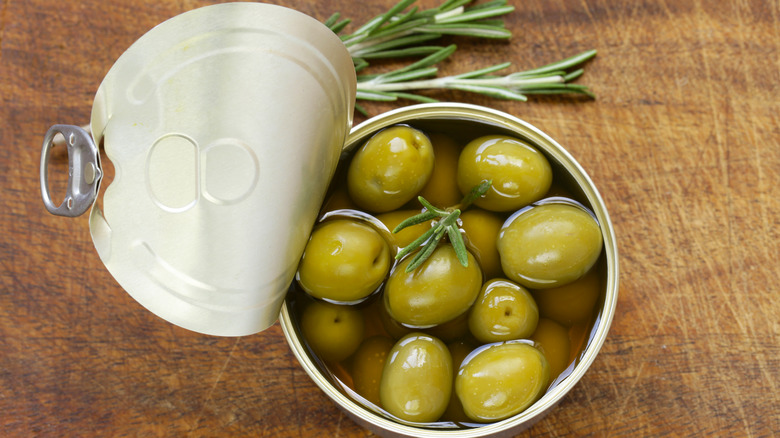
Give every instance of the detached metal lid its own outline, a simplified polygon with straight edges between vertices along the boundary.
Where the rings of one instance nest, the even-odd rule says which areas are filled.
[[[175,324],[197,332],[223,336],[239,336],[260,332],[275,322],[351,126],[356,82],[351,56],[335,34],[313,18],[285,7],[254,3],[228,3],[192,10],[160,24],[134,43],[115,63],[98,89],[93,106],[91,125],[94,144],[102,144],[116,171],[114,178],[90,213],[90,231],[101,260],[123,288],[150,311]],[[45,203],[49,192],[43,175],[50,145],[45,142],[42,158],[42,183]]]

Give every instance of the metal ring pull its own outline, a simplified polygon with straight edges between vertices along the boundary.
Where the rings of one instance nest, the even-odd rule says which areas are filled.
[[[88,132],[81,127],[70,125],[53,125],[47,132],[44,139],[41,158],[40,177],[43,202],[49,212],[56,215],[71,217],[76,217],[87,211],[96,199],[102,174],[100,166],[98,149]],[[54,137],[59,133],[64,136],[68,154],[68,183],[65,198],[59,206],[55,205],[51,198],[48,181],[48,169],[50,152],[54,145]]]

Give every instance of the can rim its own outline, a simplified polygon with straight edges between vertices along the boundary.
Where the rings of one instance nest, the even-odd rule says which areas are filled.
[[[441,437],[475,438],[509,430],[518,431],[529,427],[539,420],[561,400],[579,381],[594,361],[606,338],[615,312],[618,295],[619,276],[618,253],[614,228],[602,198],[590,177],[570,153],[548,135],[527,122],[504,112],[477,105],[458,103],[426,103],[399,108],[382,114],[363,122],[352,129],[343,149],[348,150],[368,135],[382,128],[411,120],[449,119],[460,118],[475,122],[490,124],[523,134],[563,166],[583,191],[601,225],[606,259],[607,273],[604,304],[591,340],[571,374],[523,412],[507,419],[477,428],[440,430],[424,428],[426,436]],[[294,354],[305,371],[327,396],[362,424],[404,436],[418,436],[422,428],[402,424],[370,411],[345,395],[326,380],[306,353],[306,349],[294,328],[287,301],[285,301],[280,316],[280,325]]]

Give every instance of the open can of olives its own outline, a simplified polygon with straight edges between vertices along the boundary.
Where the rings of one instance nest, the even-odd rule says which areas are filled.
[[[90,231],[99,256],[119,284],[147,309],[173,324],[209,335],[240,336],[258,333],[278,320],[294,354],[315,383],[356,422],[384,436],[476,437],[513,435],[533,424],[557,404],[587,371],[604,341],[614,314],[618,291],[618,254],[612,223],[596,187],[576,160],[548,135],[510,114],[472,105],[449,103],[408,106],[371,119],[351,129],[357,81],[351,56],[335,33],[309,16],[279,6],[243,2],[208,6],[174,17],[145,34],[119,58],[101,83],[93,103],[90,132],[72,125],[53,125],[44,139],[40,173],[43,202],[54,215],[77,216],[90,209]],[[487,294],[486,285],[506,286],[494,277],[509,274],[506,266],[488,271],[485,252],[476,258],[462,248],[443,255],[479,271],[462,284],[477,285],[466,299],[438,301],[445,312],[434,320],[402,321],[397,308],[382,330],[397,340],[382,368],[404,374],[391,353],[399,346],[424,355],[433,350],[443,371],[436,376],[446,388],[438,397],[436,410],[452,397],[452,380],[462,402],[469,398],[460,392],[484,393],[469,375],[478,374],[480,364],[508,357],[535,360],[532,390],[510,414],[481,414],[478,403],[468,407],[466,420],[431,410],[423,420],[403,416],[356,389],[353,370],[355,350],[343,348],[347,337],[331,336],[328,341],[350,355],[326,357],[306,334],[305,311],[315,303],[380,311],[374,320],[381,320],[394,274],[414,270],[395,239],[393,231],[376,213],[334,207],[333,194],[344,179],[344,169],[372,138],[397,126],[408,127],[421,144],[443,134],[467,149],[481,137],[500,136],[530,152],[549,175],[531,203],[504,219],[496,246],[515,257],[517,248],[508,237],[513,223],[556,205],[595,225],[597,245],[582,268],[566,281],[585,280],[589,302],[576,318],[558,308],[552,294],[572,294],[553,280],[530,276],[530,292],[514,284],[537,314],[532,324],[536,330],[502,342],[484,341],[458,361],[441,340],[470,342],[453,336],[465,327],[476,337],[472,322],[478,294]],[[371,260],[391,266],[379,284],[372,283],[359,299],[318,297],[306,290],[303,266],[315,232],[346,217],[362,230],[382,236],[371,244],[380,250]],[[65,200],[57,206],[49,193],[48,164],[58,134],[63,136],[68,149],[69,179]],[[428,212],[440,211],[450,245],[426,244],[432,261],[461,239],[460,223],[471,251],[477,239],[467,229],[466,210],[429,207],[419,200]],[[101,145],[116,171],[112,182],[101,192],[101,183],[108,181],[98,152]],[[536,336],[547,319],[566,348]],[[390,379],[386,394],[414,386],[408,378]],[[510,388],[527,381],[514,378],[499,384]],[[427,403],[398,397],[398,406]],[[386,158],[375,154],[365,161],[370,167]],[[398,204],[421,211],[410,197]],[[432,152],[428,157],[428,177],[434,168]],[[369,190],[360,202],[376,201]],[[410,180],[408,172],[397,176],[398,180]],[[482,194],[468,200],[478,206]],[[361,243],[358,252],[374,251]],[[391,143],[390,150],[407,146]],[[504,395],[485,393],[496,400]]]
[[[574,203],[595,218],[603,247],[599,248],[598,260],[587,276],[594,292],[592,307],[588,319],[578,322],[567,321],[565,316],[555,315],[556,309],[550,307],[544,290],[534,292],[543,317],[556,319],[563,324],[570,341],[563,368],[558,369],[532,403],[516,414],[494,421],[450,421],[445,418],[429,422],[417,422],[395,416],[355,390],[356,381],[350,377],[350,359],[336,363],[323,359],[307,340],[301,321],[308,294],[297,292],[294,283],[282,309],[280,321],[289,345],[304,369],[318,386],[355,422],[382,436],[393,437],[458,437],[511,436],[528,428],[553,409],[583,376],[597,355],[606,337],[615,311],[618,293],[618,253],[613,226],[603,201],[593,182],[580,165],[561,145],[540,130],[511,115],[485,107],[454,103],[435,103],[410,106],[391,111],[372,118],[353,128],[344,147],[341,168],[345,167],[353,155],[376,134],[393,126],[407,126],[425,133],[445,133],[462,144],[489,135],[499,135],[519,140],[541,152],[550,164],[554,180],[545,199],[534,204]],[[326,222],[331,214],[324,209],[320,221]],[[389,354],[399,354],[395,347]],[[458,364],[454,363],[454,370],[458,372]],[[338,184],[338,174],[333,184]],[[383,368],[387,374],[387,362]]]

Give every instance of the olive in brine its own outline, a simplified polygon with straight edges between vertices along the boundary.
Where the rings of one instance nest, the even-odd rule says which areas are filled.
[[[301,328],[305,339],[313,351],[323,359],[327,361],[339,362],[347,358],[355,352],[361,343],[364,331],[364,320],[362,312],[354,307],[317,301],[313,301],[304,309],[301,320]]]
[[[379,391],[382,374],[388,355],[394,344],[393,340],[385,336],[378,335],[364,339],[352,358],[352,378],[355,391],[369,401],[379,406],[380,404]]]
[[[403,248],[411,243],[433,226],[430,221],[421,223],[404,228],[395,233],[392,232],[401,222],[413,216],[420,214],[421,210],[397,210],[392,212],[382,213],[375,217],[386,226],[391,233],[390,238],[395,246],[399,248]]]
[[[569,365],[570,349],[570,339],[567,329],[554,321],[545,318],[541,318],[538,323],[537,328],[530,338],[534,342],[536,347],[543,353],[549,364],[551,372],[550,377],[550,382],[558,377]]]
[[[312,232],[299,265],[297,279],[303,290],[314,297],[339,302],[351,302],[363,299],[376,290],[386,278],[392,264],[392,258],[389,245],[379,232],[369,225],[356,220],[340,219],[322,223]]]
[[[577,279],[590,270],[599,257],[602,247],[602,237],[599,225],[589,213],[577,206],[563,203],[551,203],[536,206],[519,211],[508,219],[502,227],[498,240],[498,249],[504,273],[512,280],[532,289],[544,289],[561,286]]]
[[[601,286],[598,270],[594,267],[580,278],[568,284],[554,288],[533,291],[532,294],[539,308],[540,315],[553,320],[567,327],[591,319],[600,294]]]
[[[545,390],[550,374],[550,368],[544,355],[534,347],[523,342],[510,341],[497,344],[490,344],[477,349],[464,360],[457,373],[455,380],[455,390],[467,416],[475,421],[482,422],[499,421],[520,413],[541,397]]]
[[[536,328],[539,317],[538,307],[529,291],[517,284],[507,280],[499,279],[493,279],[484,284],[478,297],[470,312],[469,319],[469,327],[472,334],[476,339],[484,343],[488,343],[526,338],[530,336]]]
[[[427,136],[420,131],[405,125],[400,125],[385,129],[375,134],[356,152],[351,161],[347,173],[347,182],[349,194],[359,207],[375,213],[385,212],[397,209],[415,197],[431,178],[434,162],[434,152],[430,141]]]
[[[399,340],[391,350],[384,368],[380,385],[380,398],[382,407],[391,414],[404,420],[415,422],[436,422],[445,410],[449,402],[452,389],[453,370],[451,357],[447,346],[441,341],[434,337],[418,333],[412,333]]]
[[[447,407],[440,420],[440,421],[463,422],[467,422],[470,420],[465,414],[461,403],[455,391],[453,390]],[[447,345],[451,355],[455,372],[452,379],[454,379],[462,361],[475,349],[475,346],[466,341],[458,341]]]
[[[421,191],[420,195],[435,206],[442,208],[452,207],[458,203],[462,197],[457,184],[457,168],[460,151],[460,146],[449,136],[438,133],[434,133],[429,135],[433,147],[434,155],[434,165],[433,172],[429,181]]]
[[[512,137],[500,135],[491,135],[477,138],[469,143],[461,152],[459,157],[457,179],[460,190],[464,195],[470,193],[472,188],[488,180],[492,181],[490,188],[483,196],[474,201],[476,205],[487,210],[508,212],[516,210],[542,198],[548,190],[552,182],[552,169],[545,156],[535,148],[523,141]]]
[[[449,321],[426,329],[420,329],[420,331],[435,337],[447,343],[453,342],[459,339],[461,339],[469,333],[468,319],[469,313],[465,311],[464,313]]]
[[[385,284],[384,295],[384,303],[389,315],[398,322],[415,327],[427,327],[447,322],[466,312],[476,299],[482,284],[482,273],[473,255],[467,252],[468,267],[461,265],[451,244],[442,244],[434,250],[428,259],[410,273],[405,270],[413,257],[407,257],[394,268]]]
[[[503,277],[499,254],[497,248],[497,238],[505,218],[496,213],[476,208],[472,208],[460,214],[460,219],[462,223],[462,228],[465,233],[465,243],[474,254],[480,264],[486,279],[490,279],[499,277]]]

